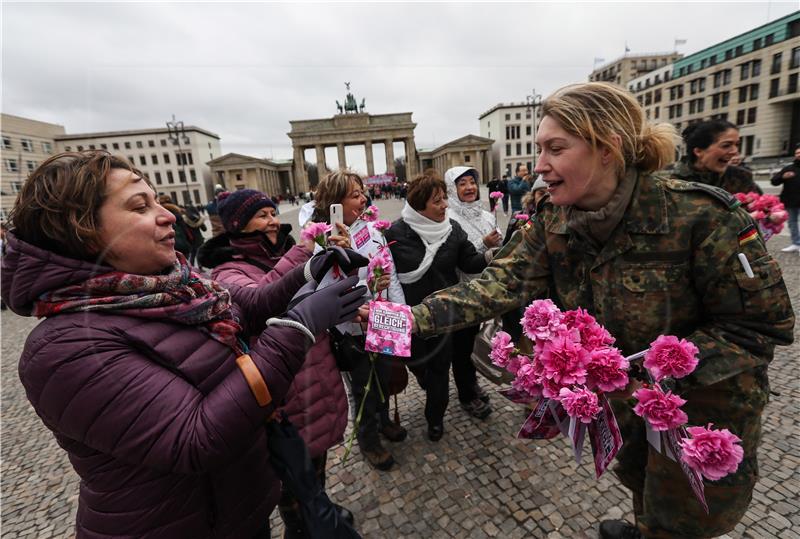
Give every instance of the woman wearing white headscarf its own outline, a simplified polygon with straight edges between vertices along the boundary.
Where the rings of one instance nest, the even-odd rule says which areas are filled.
[[[469,240],[479,253],[484,253],[501,245],[502,237],[497,229],[495,216],[481,207],[479,173],[475,168],[459,166],[447,169],[444,180],[447,187],[448,203],[447,217],[459,224],[467,234]],[[486,418],[491,412],[488,395],[478,386],[475,366],[471,359],[475,337],[479,330],[479,324],[459,330],[453,334],[452,368],[461,407],[469,414],[480,419]],[[469,281],[479,275],[457,270],[461,282]]]

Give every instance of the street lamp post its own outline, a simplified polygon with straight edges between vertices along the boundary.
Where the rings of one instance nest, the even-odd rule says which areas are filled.
[[[537,124],[536,117],[537,107],[541,106],[542,95],[536,93],[535,89],[532,89],[532,94],[526,96],[527,105],[531,111],[533,126],[532,132],[533,138],[532,148],[533,152],[533,166],[535,169],[537,158],[536,136]],[[533,174],[533,169],[528,172]]]
[[[190,141],[189,137],[186,135],[183,121],[177,121],[173,113],[172,120],[166,122],[168,130],[168,136],[171,141],[177,144],[178,150],[176,153],[176,158],[180,164],[185,190],[184,204],[192,205],[191,195],[186,172],[186,157],[182,151],[181,140],[188,145]]]

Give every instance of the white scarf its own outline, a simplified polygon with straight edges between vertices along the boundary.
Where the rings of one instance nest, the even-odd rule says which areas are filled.
[[[452,224],[447,218],[442,222],[432,221],[415,210],[406,202],[401,214],[403,220],[421,239],[425,247],[425,253],[422,261],[416,269],[406,273],[398,273],[398,278],[401,284],[409,284],[417,282],[429,269],[438,250],[448,238],[452,230]]]

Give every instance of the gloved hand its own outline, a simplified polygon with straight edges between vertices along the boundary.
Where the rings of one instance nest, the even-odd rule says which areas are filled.
[[[291,302],[285,317],[300,323],[316,335],[329,328],[354,318],[360,306],[368,299],[365,295],[366,287],[360,286],[353,288],[358,282],[358,276],[352,276],[319,290],[313,290],[314,283],[309,283],[299,290]]]
[[[314,256],[306,263],[305,272],[306,277],[312,279],[317,283],[321,282],[326,273],[333,267],[335,262],[345,275],[349,274],[352,270],[368,265],[369,260],[355,251],[336,246],[331,246]]]

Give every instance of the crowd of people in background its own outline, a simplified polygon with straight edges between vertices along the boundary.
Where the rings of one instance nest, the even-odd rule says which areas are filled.
[[[619,320],[621,346],[633,352],[654,338],[646,328],[675,324],[689,333],[707,328],[697,345],[716,350],[721,368],[707,384],[737,382],[724,390],[746,399],[761,391],[773,345],[790,342],[792,319],[779,272],[760,243],[751,245],[753,264],[776,278],[762,288],[744,287],[735,309],[719,314],[730,326],[715,328],[717,308],[728,305],[710,280],[738,295],[740,276],[722,260],[703,258],[705,236],[735,251],[735,236],[750,218],[719,203],[728,193],[761,191],[748,169],[734,165],[739,137],[737,126],[718,119],[693,125],[683,132],[687,157],[667,167],[675,150],[671,128],[646,126],[636,101],[611,85],[592,83],[565,88],[546,101],[537,142],[541,153],[533,172],[523,163],[505,177],[485,179],[475,167],[455,166],[441,174],[429,169],[405,182],[369,185],[355,172],[340,169],[322,177],[312,194],[274,194],[217,187],[207,207],[180,206],[167,195],[155,193],[142,173],[125,160],[99,151],[59,154],[44,162],[27,180],[12,214],[13,230],[3,229],[3,301],[20,314],[47,317],[27,342],[19,371],[34,408],[65,449],[82,480],[77,521],[79,534],[187,536],[269,537],[268,516],[276,505],[289,538],[307,537],[309,524],[294,491],[276,478],[264,449],[270,441],[264,423],[281,414],[295,425],[307,449],[316,482],[325,489],[329,449],[342,442],[346,427],[359,414],[355,435],[362,457],[376,470],[387,471],[397,463],[384,442],[404,441],[408,431],[390,414],[389,397],[400,393],[407,382],[406,366],[423,392],[427,439],[437,443],[445,434],[452,372],[461,411],[474,419],[476,429],[493,414],[490,398],[480,384],[471,356],[482,321],[498,316],[514,341],[520,340],[523,299],[548,296],[565,305],[595,310],[623,300],[612,286],[586,295],[587,276],[577,276],[565,261],[583,264],[646,212],[668,199],[655,219],[668,219],[675,230],[694,230],[686,247],[686,268],[702,265],[707,273],[681,275],[683,290],[673,282],[662,284],[694,310],[679,309],[654,322]],[[748,466],[725,494],[706,487],[712,516],[693,511],[688,525],[684,507],[662,508],[641,502],[656,482],[668,482],[669,466],[658,459],[646,466],[646,443],[620,400],[620,422],[631,447],[620,459],[619,476],[633,492],[637,524],[618,522],[601,526],[601,537],[707,536],[731,529],[746,509],[754,481],[756,439],[746,441]],[[409,360],[366,353],[361,304],[377,296],[412,307],[416,327]],[[783,251],[800,251],[800,146],[793,162],[772,177],[790,214],[791,245]],[[371,200],[405,199],[401,215],[386,231],[361,219]],[[330,205],[341,205],[344,216],[322,244],[292,238],[292,228],[331,222]],[[761,400],[733,419],[715,406],[696,412],[708,421],[751,427],[760,421]],[[366,261],[380,251],[387,252],[392,270],[370,285]],[[662,223],[649,223],[651,250],[669,251]],[[334,265],[351,276],[324,289],[317,286]],[[278,210],[281,201],[300,206],[297,223],[283,222]],[[353,231],[365,226],[370,249],[355,245]],[[359,516],[334,503],[339,520],[353,524]],[[629,267],[614,258],[607,279]],[[498,229],[496,212],[509,215],[507,230]],[[693,395],[708,389],[700,379],[686,391]],[[738,337],[729,336],[747,316],[747,329]],[[664,177],[695,182],[676,189]],[[482,185],[503,197],[481,199]],[[737,383],[752,372],[747,396]],[[591,105],[595,98],[615,106],[606,110]],[[52,200],[37,198],[44,183]],[[710,214],[719,229],[705,231]],[[580,104],[588,115],[575,119]],[[61,413],[68,404],[77,417]]]

